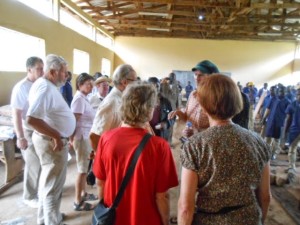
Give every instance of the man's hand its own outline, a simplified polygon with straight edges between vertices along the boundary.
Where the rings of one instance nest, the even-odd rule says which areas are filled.
[[[17,141],[17,147],[22,150],[26,150],[28,146],[28,143],[26,139],[24,138],[18,138]]]
[[[93,151],[91,151],[89,158],[89,159],[93,160],[95,156],[95,152]]]
[[[180,120],[186,120],[185,112],[184,114],[182,111],[178,110],[173,110],[175,111],[171,111],[168,115],[168,119],[170,120],[176,117],[177,116],[178,116]]]
[[[54,152],[59,151],[61,151],[62,150],[64,145],[60,137],[58,138],[53,138],[53,141],[54,145],[53,150]]]

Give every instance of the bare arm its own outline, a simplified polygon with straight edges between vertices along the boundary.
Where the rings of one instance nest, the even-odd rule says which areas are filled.
[[[22,110],[14,108],[12,109],[13,119],[13,123],[14,127],[17,137],[17,147],[23,150],[27,149],[28,143],[24,135],[23,127],[22,122]]]
[[[156,204],[161,217],[161,219],[163,223],[163,225],[168,225],[169,223],[169,214],[170,210],[169,199],[169,194],[166,192],[162,192],[164,193],[156,193]]]
[[[98,144],[100,138],[100,137],[101,136],[96,134],[92,132],[90,134],[90,143],[92,148],[96,153]]]
[[[96,177],[96,181],[98,193],[99,200],[102,200],[104,195],[104,186],[105,182],[104,180],[100,180],[97,178]]]
[[[261,121],[262,124],[265,125],[267,117],[268,117],[270,113],[270,109],[267,108],[265,112]]]
[[[77,123],[81,117],[83,115],[79,113],[74,113],[74,114],[76,121],[76,125]],[[76,132],[76,128],[73,133],[70,137],[70,142],[73,143],[73,140]]]
[[[179,110],[174,110],[176,111],[172,111],[168,114],[168,118],[169,120],[175,118],[175,116],[178,116],[180,120],[186,121],[187,120],[187,116],[186,113],[183,112]]]
[[[195,197],[197,188],[198,178],[197,173],[191,170],[182,167],[181,178],[181,186],[179,199],[178,204],[178,225],[188,225],[192,224],[195,206]]]
[[[56,130],[52,128],[43,120],[39,119],[29,116],[27,116],[27,120],[28,124],[32,126],[36,131],[44,135],[48,136],[52,138],[54,143],[53,151],[58,151],[62,150],[63,146],[63,143],[60,136],[60,133]]]
[[[270,202],[271,198],[270,185],[270,164],[268,163],[264,168],[262,174],[261,182],[260,185],[256,191],[256,196],[259,204],[262,210],[262,222],[263,224],[266,218]]]

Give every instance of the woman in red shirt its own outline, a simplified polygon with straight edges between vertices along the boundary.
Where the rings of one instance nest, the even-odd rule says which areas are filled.
[[[143,136],[148,132],[147,127],[148,123],[152,118],[157,93],[153,85],[149,84],[142,84],[134,83],[123,92],[121,111],[123,123],[121,127],[105,132],[100,138],[93,169],[99,189],[99,197],[104,200],[104,205],[111,206],[117,194],[132,157]],[[163,139],[156,136],[152,136],[146,145],[137,162],[136,167],[124,193],[116,212],[116,221],[115,225],[162,225],[167,225],[169,218],[169,202],[167,190],[178,185],[178,180],[173,157],[168,143]]]

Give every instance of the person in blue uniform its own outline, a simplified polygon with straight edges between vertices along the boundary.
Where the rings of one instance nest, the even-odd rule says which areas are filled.
[[[280,150],[280,141],[281,131],[283,127],[285,118],[285,112],[290,102],[286,97],[285,99],[285,88],[281,86],[278,90],[278,96],[273,97],[269,102],[263,118],[263,124],[267,123],[266,124],[266,142],[272,146],[272,159],[276,159],[277,154],[279,154]]]

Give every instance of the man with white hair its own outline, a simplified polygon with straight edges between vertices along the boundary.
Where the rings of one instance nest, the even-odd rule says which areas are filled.
[[[16,133],[17,139],[17,147],[20,148],[25,162],[24,170],[23,191],[23,202],[30,207],[34,208],[38,208],[38,185],[41,167],[39,161],[36,151],[32,143],[32,135],[33,131],[31,127],[26,123],[26,115],[28,108],[28,97],[30,89],[35,81],[43,75],[43,61],[41,58],[33,56],[28,58],[26,62],[27,76],[17,83],[14,87],[12,92],[11,101],[14,129]]]
[[[120,108],[122,101],[122,93],[128,85],[133,82],[137,81],[137,75],[135,71],[132,66],[127,64],[119,65],[114,72],[113,77],[114,87],[111,91],[106,97],[101,104],[101,107],[98,107],[91,131],[90,135],[91,145],[94,151],[96,151],[97,147],[101,134],[105,131],[107,131],[117,127],[121,124]]]
[[[61,225],[63,220],[63,215],[60,211],[60,206],[63,187],[66,178],[67,162],[68,155],[67,138],[73,134],[76,122],[74,115],[58,89],[66,82],[67,76],[67,63],[62,57],[51,54],[46,57],[45,73],[44,76],[35,82],[30,91],[29,96],[29,108],[27,114],[27,123],[33,127],[34,131],[32,138],[42,168],[39,185],[39,203],[37,223],[48,225]]]

